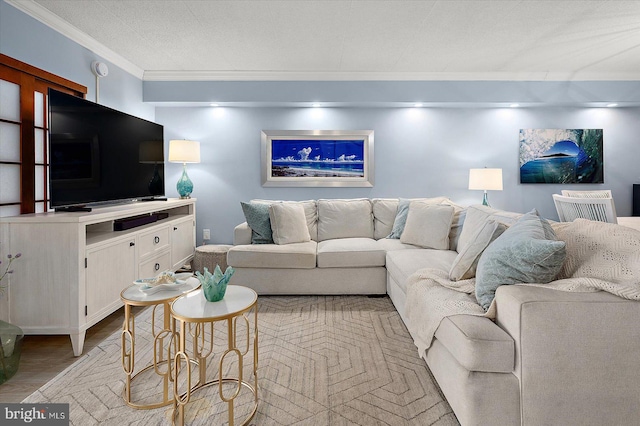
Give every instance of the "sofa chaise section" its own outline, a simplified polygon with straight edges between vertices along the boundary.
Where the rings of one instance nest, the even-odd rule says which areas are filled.
[[[496,293],[496,325],[510,335],[514,342],[515,356],[514,374],[520,382],[519,395],[522,402],[522,424],[529,425],[549,424],[578,425],[626,425],[637,424],[640,414],[640,361],[640,302],[624,299],[603,291],[591,293],[566,292],[542,287],[526,286],[500,286]]]

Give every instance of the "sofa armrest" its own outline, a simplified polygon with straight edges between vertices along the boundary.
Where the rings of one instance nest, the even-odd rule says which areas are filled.
[[[626,424],[630,418],[640,418],[640,406],[637,402],[640,396],[638,358],[640,351],[640,302],[623,299],[605,292],[585,293],[565,292],[542,287],[524,286],[500,286],[496,292],[497,324],[513,338],[515,343],[515,375],[520,379],[522,424]]]
[[[244,245],[251,244],[251,240],[252,232],[251,228],[248,226],[247,222],[243,222],[234,228],[234,245]]]

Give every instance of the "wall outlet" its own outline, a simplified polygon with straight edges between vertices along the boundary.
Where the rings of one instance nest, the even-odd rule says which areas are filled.
[[[205,240],[209,240],[210,238],[210,229],[203,229],[203,239]]]

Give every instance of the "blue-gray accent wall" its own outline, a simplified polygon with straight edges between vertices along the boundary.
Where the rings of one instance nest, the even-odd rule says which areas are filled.
[[[444,195],[463,205],[482,202],[482,191],[468,191],[468,172],[470,168],[495,167],[503,169],[504,190],[489,192],[489,200],[493,207],[522,212],[536,208],[545,218],[558,219],[551,195],[563,189],[612,189],[619,216],[631,216],[632,184],[640,182],[637,164],[640,154],[636,137],[640,132],[639,108],[587,108],[550,106],[535,108],[345,108],[211,107],[157,107],[156,120],[165,126],[165,139],[185,138],[201,141],[201,164],[188,164],[188,173],[194,184],[193,197],[197,198],[197,236],[200,243],[203,228],[211,229],[211,242],[230,243],[233,237],[233,227],[244,220],[239,202],[256,198],[298,200],[324,198],[379,197],[428,197]],[[308,130],[313,129],[372,129],[375,133],[375,186],[371,188],[264,188],[261,184],[260,132],[264,129]],[[604,132],[605,183],[575,185],[519,184],[519,132],[520,128],[602,128]],[[166,169],[166,186],[168,195],[177,196],[175,185],[181,173],[181,165],[168,163]]]

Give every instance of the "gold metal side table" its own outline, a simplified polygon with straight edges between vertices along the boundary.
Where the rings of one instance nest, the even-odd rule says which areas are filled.
[[[179,350],[174,357],[174,395],[173,424],[185,425],[185,407],[189,401],[193,392],[211,386],[217,386],[220,400],[227,403],[228,425],[233,426],[236,422],[234,407],[234,402],[244,387],[251,393],[243,394],[251,399],[242,405],[248,414],[240,413],[244,418],[239,420],[238,424],[247,425],[256,414],[258,405],[258,384],[257,377],[258,355],[258,332],[257,295],[255,291],[246,287],[235,285],[228,285],[224,299],[218,302],[207,302],[201,289],[177,298],[171,305],[171,315],[177,323],[175,329],[178,334]],[[207,381],[207,358],[216,358],[214,337],[219,333],[224,333],[226,327],[227,336],[226,349],[220,353],[217,371],[213,380]],[[198,383],[192,387],[190,364],[194,364],[187,353],[187,335],[190,335],[193,345],[193,356],[199,367]],[[251,352],[253,346],[252,370],[248,373],[253,375],[252,383],[244,379],[244,357]],[[225,395],[223,385],[234,385],[235,389]],[[222,424],[222,419],[211,419],[210,424]],[[236,377],[228,377],[233,374],[233,366],[237,367]],[[178,391],[181,385],[187,388],[182,392]],[[227,375],[224,370],[225,360],[227,364]],[[213,404],[210,397],[208,403]],[[185,370],[181,377],[181,370]]]
[[[152,293],[141,291],[140,284],[135,284],[128,287],[121,292],[121,299],[124,304],[125,317],[121,334],[122,344],[122,366],[126,376],[123,398],[126,404],[137,409],[153,409],[171,404],[174,399],[169,397],[169,382],[171,378],[171,366],[172,356],[171,345],[174,345],[174,354],[176,347],[176,342],[172,340],[173,336],[172,322],[170,315],[170,303],[182,295],[198,288],[200,284],[197,278],[188,278],[185,283],[174,289],[156,291]],[[132,306],[153,306],[151,325],[151,330],[153,338],[153,358],[152,363],[134,374],[136,346],[135,331],[135,316],[131,310]],[[132,397],[132,386],[134,379],[150,369],[154,370],[155,374],[161,377],[162,383],[162,396],[150,402],[133,402]],[[164,318],[161,328],[156,332],[156,310],[159,306],[163,307]],[[167,347],[165,352],[165,339],[168,339]]]

